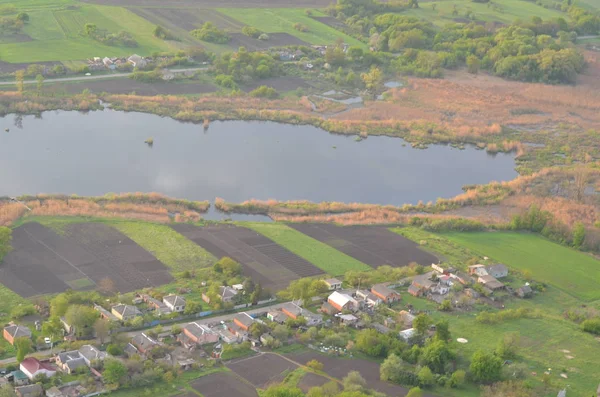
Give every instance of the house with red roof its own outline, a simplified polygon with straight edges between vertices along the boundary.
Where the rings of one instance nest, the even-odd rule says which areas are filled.
[[[34,357],[28,357],[23,360],[20,365],[20,369],[31,381],[37,376],[42,374],[47,377],[51,377],[55,375],[57,371],[55,368],[47,363],[43,363]]]

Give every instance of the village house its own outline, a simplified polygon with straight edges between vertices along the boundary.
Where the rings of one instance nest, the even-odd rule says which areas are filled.
[[[128,321],[133,320],[135,317],[143,315],[138,308],[134,306],[122,304],[118,304],[111,308],[111,313],[121,321]]]
[[[416,318],[416,316],[408,312],[408,311],[403,310],[399,312],[399,314],[398,318],[402,328],[411,328],[413,327],[413,323]]]
[[[330,291],[335,290],[341,289],[342,287],[342,281],[338,280],[340,279],[333,278],[329,278],[331,279],[327,279],[323,280],[324,282],[327,286]]]
[[[169,308],[171,312],[179,313],[183,313],[185,309],[186,305],[186,302],[184,298],[180,296],[176,295],[169,295],[163,298],[163,303]]]
[[[46,390],[46,397],[66,397],[62,392],[57,386],[54,386]]]
[[[21,386],[15,388],[15,394],[19,397],[40,397],[44,396],[44,392],[42,387],[41,384],[36,383],[36,384]]]
[[[155,340],[149,336],[144,333],[140,333],[133,337],[130,343],[136,348],[138,352],[144,355],[148,354],[152,350],[160,346],[159,342]]]
[[[368,291],[364,290],[357,290],[355,294],[356,299],[361,299],[363,303],[369,307],[374,307],[380,304],[383,301],[379,297],[372,293]]]
[[[158,316],[160,316],[168,314],[171,312],[169,308],[161,301],[150,296],[150,295],[145,294],[141,296],[143,300],[148,306],[150,308],[154,310]]]
[[[431,275],[429,274],[425,274],[423,275],[415,276],[413,279],[412,284],[419,288],[421,288],[423,292],[426,292],[436,284],[434,281],[430,280]]]
[[[295,304],[290,302],[288,302],[283,305],[281,309],[284,314],[290,318],[294,319],[294,320],[301,316],[303,311],[302,308]]]
[[[450,275],[443,275],[438,277],[438,282],[444,285],[446,285],[450,287],[454,285],[454,281],[453,283],[452,278]]]
[[[401,297],[399,293],[383,284],[376,284],[372,286],[371,291],[372,293],[387,303],[392,303],[400,300]]]
[[[424,292],[422,288],[420,287],[419,287],[413,283],[408,288],[407,292],[411,295],[415,297],[419,297],[423,296]]]
[[[219,328],[212,329],[219,334],[220,339],[224,342],[229,344],[233,343],[237,343],[242,340],[244,339],[243,334],[240,338],[236,333],[232,332],[226,327],[219,327]]]
[[[108,320],[112,322],[120,320],[116,317],[116,316],[101,306],[100,305],[94,304],[94,309],[98,311],[100,314],[101,318]]]
[[[245,331],[248,331],[250,327],[254,322],[254,318],[245,312],[241,312],[241,313],[236,314],[233,319],[233,322],[238,326]]]
[[[232,301],[238,293],[236,290],[228,286],[222,286],[220,287],[219,288],[219,299],[223,302],[227,303]],[[211,301],[210,297],[204,293],[203,292],[202,297],[202,298],[206,303],[210,303]]]
[[[343,324],[349,326],[354,326],[358,323],[359,319],[355,316],[351,314],[338,314],[337,317],[340,321]]]
[[[20,365],[20,370],[32,381],[36,376],[40,375],[44,375],[47,377],[53,377],[56,373],[56,369],[48,364],[40,362],[37,358],[32,357],[28,357],[23,360]]]
[[[478,278],[478,283],[482,284],[484,286],[492,291],[498,290],[504,288],[504,284],[499,281],[494,277],[490,275],[485,275],[487,276],[482,276]]]
[[[64,371],[70,374],[71,373],[78,368],[85,366],[90,367],[94,361],[102,361],[109,355],[105,352],[99,351],[97,348],[91,345],[84,345],[78,350],[59,353],[56,359],[56,364]]]
[[[521,298],[527,298],[533,295],[533,291],[529,285],[526,285],[521,287],[516,290],[516,295],[520,297]]]
[[[23,337],[31,339],[32,333],[30,329],[24,326],[11,323],[8,326],[4,327],[3,334],[4,339],[8,341],[11,345],[15,345],[14,344],[15,339]]]
[[[328,302],[324,302],[320,309],[321,312],[331,316],[336,314],[341,310],[339,310],[330,303]]]
[[[484,265],[480,264],[477,264],[475,265],[468,266],[468,271],[469,275],[474,275],[478,277],[489,275]]]
[[[399,332],[399,336],[402,340],[406,341],[410,340],[416,333],[416,331],[414,328],[410,328]]]
[[[147,66],[147,61],[145,60],[140,56],[136,54],[134,54],[127,58],[127,62],[131,64],[134,68],[143,68]]]
[[[491,265],[486,267],[486,269],[487,273],[497,279],[507,277],[508,275],[508,267],[502,264],[494,264],[496,265]]]
[[[432,294],[443,295],[447,295],[450,290],[450,289],[447,285],[443,284],[440,282],[432,287],[430,290]]]
[[[288,316],[283,313],[283,312],[276,310],[272,310],[274,311],[269,311],[267,314],[267,318],[271,321],[281,324],[285,323],[288,317]]]
[[[467,296],[474,299],[479,298],[480,294],[476,291],[471,288],[465,288],[464,292],[466,296]]]
[[[463,272],[456,272],[451,275],[451,277],[459,282],[464,285],[472,284],[473,280],[468,274],[467,274]]]
[[[385,334],[387,334],[392,331],[387,327],[381,324],[377,323],[373,323],[371,326],[372,328],[376,330],[380,333]]]
[[[20,386],[29,384],[29,380],[30,381],[28,377],[24,372],[20,370],[17,370],[12,372],[6,377],[13,382],[14,386]]]
[[[352,311],[356,311],[359,309],[359,305],[357,301],[353,298],[347,294],[343,294],[335,290],[328,298],[328,303],[330,304],[339,311],[348,310]]]
[[[194,345],[202,345],[214,343],[217,343],[219,339],[219,335],[213,331],[207,326],[196,322],[192,322],[187,324],[179,335],[180,341],[190,347]]]

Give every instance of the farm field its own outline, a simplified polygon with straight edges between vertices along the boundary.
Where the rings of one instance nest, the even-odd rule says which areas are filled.
[[[28,41],[19,39],[20,42],[5,42],[0,44],[0,60],[16,63],[21,62],[34,62],[80,60],[96,56],[126,56],[136,53],[143,55],[148,55],[155,51],[159,51],[173,49],[172,45],[153,36],[154,24],[123,8],[82,4],[71,2],[59,2],[46,5],[38,2],[28,2],[18,5],[18,10],[26,10],[30,16],[30,20],[23,29]],[[117,33],[121,31],[129,32],[139,44],[134,48],[105,45],[82,34],[85,23],[93,23],[101,30],[105,30],[111,33]]]
[[[232,396],[247,397],[258,397],[258,394],[254,388],[247,383],[243,381],[237,376],[230,372],[220,372],[204,376],[193,381],[190,385],[194,391],[205,397],[228,397]],[[191,392],[185,396],[189,396],[192,397],[198,395]]]
[[[62,292],[68,289],[91,289],[105,279],[111,279],[116,291],[128,292],[150,286],[168,283],[172,279],[166,267],[149,253],[118,231],[102,224],[74,224],[66,226],[62,235],[38,223],[30,222],[13,230],[13,249],[4,259],[0,272],[0,280],[4,285],[23,297]]]
[[[257,388],[267,388],[270,384],[282,382],[286,372],[296,369],[297,365],[275,354],[268,353],[248,358],[243,358],[239,360],[231,362],[227,364],[228,368],[241,377],[245,379]]]
[[[168,266],[174,271],[182,271],[210,267],[217,259],[199,246],[175,231],[167,225],[136,222],[113,222],[112,226],[116,228],[143,248],[150,252],[159,260],[164,264]]]
[[[443,26],[446,23],[459,20],[464,21],[469,19],[468,14],[470,13],[475,17],[475,21],[489,22],[498,22],[506,24],[512,23],[517,19],[528,20],[534,16],[538,16],[543,19],[547,19],[564,16],[562,13],[551,8],[545,8],[533,2],[528,2],[520,0],[508,0],[501,2],[494,3],[494,7],[487,4],[474,2],[466,0],[451,1],[446,0],[423,3],[419,9],[410,9],[402,13],[404,15],[409,15],[428,20],[439,26]],[[454,7],[456,7],[458,15],[453,15]]]
[[[244,223],[245,226],[260,233],[318,267],[328,274],[335,276],[343,275],[347,270],[356,270],[361,271],[368,270],[369,266],[351,257],[288,226],[284,224],[270,223]]]
[[[396,267],[406,266],[412,262],[416,262],[424,266],[429,266],[439,260],[431,253],[421,250],[416,243],[392,232],[383,227],[373,226],[351,226],[343,227],[330,224],[289,224],[294,229],[328,245],[333,248],[355,259],[372,267],[378,267],[384,265],[388,265]]]
[[[443,235],[452,241],[462,245],[482,255],[487,256],[518,270],[530,272],[534,279],[552,284],[565,292],[585,301],[600,300],[600,290],[598,290],[598,280],[600,280],[600,261],[585,254],[549,241],[537,235],[517,233],[493,232],[495,233],[450,233]]]
[[[239,262],[242,266],[245,275],[252,278],[256,282],[260,282],[263,287],[275,291],[286,288],[292,280],[323,274],[323,271],[316,267],[311,263],[262,235],[250,229],[231,225],[220,225],[200,227],[184,224],[172,226],[176,231],[185,236],[218,258],[228,256]]]
[[[227,8],[219,8],[218,11],[247,25],[253,26],[267,33],[275,33],[280,32],[287,33],[311,44],[321,45],[325,45],[334,43],[336,39],[341,38],[349,45],[366,48],[367,45],[337,30],[306,15],[304,9],[265,8],[253,9]],[[299,23],[307,27],[309,31],[301,32],[293,28],[294,23]],[[313,14],[317,16],[324,16],[325,15],[315,10]]]

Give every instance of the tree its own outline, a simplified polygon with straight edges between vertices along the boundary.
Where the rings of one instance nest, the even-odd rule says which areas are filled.
[[[440,305],[439,310],[441,311],[448,312],[452,310],[452,303],[450,299],[444,299]]]
[[[51,316],[42,326],[42,331],[43,335],[49,337],[52,343],[60,336],[64,333],[64,329],[60,320],[58,316]]]
[[[17,70],[15,73],[15,77],[17,89],[20,93],[24,92],[24,83],[25,71],[23,70]]]
[[[104,367],[104,371],[102,375],[105,383],[110,384],[120,384],[121,380],[124,378],[127,373],[127,369],[125,365],[120,361],[116,359],[109,359],[105,360]]]
[[[69,307],[69,300],[66,294],[63,293],[56,296],[50,300],[50,312],[52,316],[60,317],[64,316]]]
[[[451,334],[449,328],[449,324],[447,320],[442,320],[435,324],[437,325],[436,326],[435,339],[447,342],[451,339]]]
[[[289,332],[288,328],[284,325],[280,324],[281,325],[278,325],[274,328],[272,333],[275,338],[282,342],[286,342],[288,338]]]
[[[418,0],[409,0],[408,4],[409,8],[419,8]]]
[[[425,366],[419,370],[417,377],[418,375],[419,382],[421,386],[425,387],[429,387],[434,385],[435,383],[435,379],[433,374],[429,367]]]
[[[86,306],[82,305],[71,305],[65,314],[65,318],[68,324],[74,328],[74,333],[79,337],[91,334],[91,328],[94,324],[98,316],[98,312],[91,307]]]
[[[120,356],[124,354],[124,350],[119,345],[113,344],[109,344],[106,349],[107,353],[108,353],[113,356]]]
[[[415,388],[411,388],[406,396],[407,397],[422,397],[423,395],[422,390],[418,387],[413,387]]]
[[[344,390],[349,391],[361,391],[365,389],[367,385],[366,381],[361,375],[358,371],[352,371],[347,374],[347,376],[342,379],[342,383],[344,387]]]
[[[465,381],[466,373],[464,370],[456,370],[452,375],[449,381],[449,386],[453,388],[457,388],[463,385]]]
[[[445,341],[435,340],[428,343],[423,350],[421,357],[422,362],[429,367],[429,368],[437,373],[443,373],[447,364],[454,359],[454,354],[449,348]]]
[[[98,318],[95,322],[94,324],[94,328],[96,336],[100,341],[101,344],[104,344],[105,339],[107,338],[110,332],[110,322],[107,320],[102,318]]]
[[[6,227],[0,226],[0,260],[1,262],[3,258],[11,249],[12,230],[11,229]]]
[[[84,26],[84,31],[87,36],[93,36],[95,35],[97,31],[97,27],[95,24],[87,23]]]
[[[16,20],[20,21],[24,23],[29,22],[30,18],[28,14],[24,12],[20,12],[16,17]]]
[[[383,76],[381,70],[378,68],[373,66],[368,73],[362,73],[361,76],[366,88],[370,92],[375,93],[381,86],[383,82]]]
[[[580,249],[583,245],[585,238],[586,233],[585,228],[582,222],[577,222],[575,225],[573,232],[573,247],[577,249]]]
[[[38,96],[40,96],[42,92],[44,81],[44,77],[42,74],[38,74],[36,77],[37,88]]]
[[[466,60],[467,68],[469,73],[473,74],[477,74],[479,70],[480,66],[480,61],[478,57],[474,55],[469,55]]]
[[[388,347],[388,341],[385,335],[380,333],[374,329],[366,329],[359,332],[356,338],[356,348],[366,354],[373,357],[384,357],[387,355]]]
[[[21,363],[24,359],[26,355],[32,351],[32,342],[29,338],[25,337],[19,337],[14,340],[14,346],[17,351],[16,356],[17,363]]]
[[[396,355],[397,354],[392,353],[386,358],[380,366],[380,379],[386,381],[391,381],[395,382],[398,378],[398,373],[403,370],[404,364],[401,358]]]
[[[417,316],[413,322],[413,326],[417,333],[419,335],[424,336],[427,331],[432,323],[432,322],[431,318],[426,314],[422,313]]]
[[[213,267],[213,269],[218,273],[223,273],[226,277],[230,278],[235,276],[241,273],[241,267],[239,263],[232,259],[228,257],[224,257],[217,261]]]
[[[323,363],[315,359],[311,360],[306,363],[306,366],[313,369],[317,371],[322,371],[324,367]]]
[[[502,367],[502,360],[498,357],[480,350],[478,350],[473,355],[469,369],[471,373],[473,380],[483,383],[491,383],[500,379]]]
[[[506,360],[508,359],[512,359],[515,357],[519,347],[520,335],[515,332],[507,333],[503,335],[502,339],[499,340],[496,350],[496,355]]]

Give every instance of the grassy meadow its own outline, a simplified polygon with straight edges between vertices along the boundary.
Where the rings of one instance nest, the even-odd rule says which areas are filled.
[[[533,234],[498,232],[492,233],[451,233],[443,235],[452,241],[477,252],[482,256],[487,256],[495,260],[506,264],[511,268],[529,272],[535,280],[547,282],[568,293],[584,301],[600,300],[600,291],[597,286],[600,279],[600,262],[592,257],[580,252],[549,241],[540,236]]]
[[[459,0],[455,1],[443,0],[439,1],[421,3],[420,8],[408,10],[402,14],[423,18],[439,26],[441,26],[458,18],[463,19],[468,18],[466,13],[472,13],[476,21],[495,21],[507,24],[512,23],[517,19],[528,20],[534,16],[538,16],[544,19],[548,19],[565,15],[556,10],[538,5],[534,2],[519,0],[506,0],[501,2],[487,3],[476,3],[469,0]],[[452,15],[455,5],[458,12],[458,15]]]
[[[31,0],[17,3],[15,13],[23,11],[29,13],[30,19],[21,32],[31,37],[32,41],[16,42],[10,42],[10,36],[0,44],[0,60],[14,63],[79,60],[96,56],[100,57],[109,56],[124,56],[133,54],[148,55],[155,51],[169,50],[171,45],[153,36],[154,25],[126,9],[121,7],[90,5],[66,1],[53,1],[49,3]],[[132,48],[121,46],[108,46],[83,35],[82,32],[86,23],[95,24],[99,29],[114,33],[125,31],[130,33],[138,43],[138,47]]]
[[[236,8],[225,8],[217,10],[220,12],[243,23],[257,28],[268,33],[275,33],[280,32],[287,33],[311,44],[320,45],[326,45],[334,43],[337,38],[343,38],[346,43],[353,46],[366,47],[365,44],[329,26],[307,16],[304,9],[284,8],[271,9],[267,8],[254,9]],[[309,31],[301,32],[293,28],[294,23],[299,23],[307,27]],[[325,16],[317,11],[312,11],[314,16]]]
[[[286,248],[290,251],[305,259],[332,276],[342,275],[349,270],[369,271],[371,267],[327,245],[297,231],[284,224],[274,223],[256,223],[242,223],[240,224],[262,234],[276,243]]]

